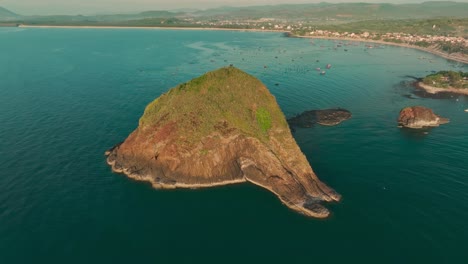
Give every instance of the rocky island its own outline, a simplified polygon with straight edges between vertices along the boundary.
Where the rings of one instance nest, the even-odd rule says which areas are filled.
[[[450,121],[446,118],[441,117],[433,113],[432,109],[421,106],[413,106],[409,107],[403,108],[400,112],[398,120],[399,125],[403,127],[409,128],[413,128],[418,129],[426,127],[435,127],[441,124],[445,124]]]
[[[446,71],[439,71],[439,72],[428,75],[420,80],[417,84],[417,87],[424,90],[428,93],[432,94],[443,93],[451,93],[457,94],[468,95],[468,73],[464,72]]]
[[[217,186],[247,181],[272,191],[287,207],[309,216],[323,218],[329,216],[329,211],[320,203],[340,200],[340,195],[319,180],[292,136],[286,120],[274,97],[258,79],[234,67],[226,67],[205,74],[186,83],[181,84],[162,95],[147,106],[136,130],[131,133],[125,141],[106,151],[107,161],[114,172],[123,173],[133,179],[151,182],[153,188],[195,188]]]
[[[339,124],[344,121],[349,119],[352,115],[350,111],[340,108],[334,108],[332,109],[316,110],[312,110],[306,111],[296,116],[289,119],[288,120],[289,125],[292,127],[296,126],[301,127],[306,127],[304,128],[310,127],[317,123],[324,126],[334,126]]]

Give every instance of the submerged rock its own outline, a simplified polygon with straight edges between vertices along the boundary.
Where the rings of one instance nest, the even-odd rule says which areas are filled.
[[[345,109],[339,108],[334,109],[314,110],[306,111],[292,118],[288,119],[289,126],[305,127],[305,128],[313,126],[316,123],[326,126],[332,126],[337,125],[344,121],[348,119],[352,116],[351,112]]]
[[[435,127],[449,122],[449,119],[441,117],[433,113],[432,109],[421,106],[413,106],[409,107],[403,108],[400,112],[398,120],[398,125],[409,128],[413,128],[417,129],[425,127]]]
[[[324,201],[340,201],[340,195],[319,180],[292,136],[285,118],[274,97],[262,83],[252,76],[233,67],[226,67],[209,73],[173,88],[148,105],[139,121],[139,127],[130,134],[126,140],[107,151],[107,161],[114,171],[138,180],[149,181],[156,188],[194,188],[215,186],[248,181],[269,190],[277,195],[282,202],[289,207],[308,216],[323,218],[329,216],[329,211],[320,204]]]

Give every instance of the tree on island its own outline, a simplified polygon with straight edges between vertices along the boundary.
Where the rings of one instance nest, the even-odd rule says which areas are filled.
[[[423,83],[434,87],[443,88],[448,88],[450,87],[462,89],[468,89],[468,73],[463,72],[449,71],[440,71],[429,75],[423,78]]]

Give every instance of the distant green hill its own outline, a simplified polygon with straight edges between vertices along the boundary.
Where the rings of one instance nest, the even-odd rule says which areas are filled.
[[[137,20],[141,19],[158,18],[169,18],[178,17],[183,15],[186,14],[182,12],[160,11],[147,11],[136,14],[121,14],[103,15],[91,16],[87,18],[93,19],[97,21],[122,21]]]
[[[73,24],[88,25],[124,25],[128,24],[135,25],[155,25],[164,24],[163,21],[170,19],[177,22],[171,24],[180,24],[176,20],[187,21],[198,20],[209,21],[269,18],[292,21],[326,21],[334,23],[370,20],[425,19],[446,17],[455,18],[468,18],[468,3],[452,2],[426,2],[418,4],[361,3],[348,3],[288,4],[241,7],[223,7],[204,10],[166,11],[149,11],[133,14],[116,14],[87,16],[77,15],[24,16],[20,16],[3,8],[0,8],[0,21],[14,21],[27,24],[38,24],[69,25]],[[179,22],[183,24],[189,22]]]
[[[378,3],[341,3],[335,4],[329,3],[307,4],[289,4],[266,6],[236,7],[223,7],[195,12],[194,14],[198,16],[208,16],[232,18],[250,18],[254,19],[263,17],[291,19],[316,19],[320,18],[339,19],[388,19],[411,18],[450,17],[468,17],[468,3],[450,2],[426,2],[419,4],[400,4]]]
[[[20,16],[17,14],[16,14],[13,12],[2,7],[0,7],[0,21],[6,21],[18,19]]]

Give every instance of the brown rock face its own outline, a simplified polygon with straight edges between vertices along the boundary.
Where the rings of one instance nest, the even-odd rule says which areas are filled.
[[[262,83],[251,76],[232,67],[210,73],[173,89],[160,97],[147,107],[138,127],[124,142],[107,151],[107,161],[114,171],[138,180],[149,181],[156,188],[195,188],[215,186],[249,181],[274,192],[285,205],[308,216],[323,218],[329,216],[329,211],[319,203],[326,201],[340,201],[340,195],[319,180],[293,138],[285,119],[274,98]]]
[[[398,122],[401,126],[409,128],[414,128],[433,127],[441,125],[439,124],[444,124],[449,122],[448,118],[443,118],[433,113],[433,111],[429,108],[424,107],[420,106],[414,106],[410,107],[407,107],[401,110],[399,115]]]

